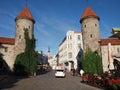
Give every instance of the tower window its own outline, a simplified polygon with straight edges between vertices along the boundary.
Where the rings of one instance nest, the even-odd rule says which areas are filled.
[[[29,28],[30,30],[30,25]]]
[[[19,35],[19,39],[21,39],[21,35]]]
[[[97,24],[94,25],[97,26]]]
[[[86,28],[86,25],[83,26]]]
[[[7,47],[4,48],[5,50],[6,53],[8,50],[8,48]]]
[[[92,39],[92,34],[90,36]]]

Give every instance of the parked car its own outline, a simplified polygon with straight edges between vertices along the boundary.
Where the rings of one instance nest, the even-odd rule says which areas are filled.
[[[60,69],[56,69],[55,73],[55,77],[65,77],[66,76],[65,71],[66,70],[62,69],[58,68]]]

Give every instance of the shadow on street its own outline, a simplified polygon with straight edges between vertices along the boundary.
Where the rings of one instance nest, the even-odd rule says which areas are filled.
[[[36,75],[41,75],[46,74],[52,70],[48,69],[47,70],[39,71],[38,71]]]
[[[23,79],[28,78],[30,77],[28,76],[17,76],[12,73],[5,73],[7,72],[3,73],[5,72],[0,72],[0,90],[12,88],[12,87],[16,86],[16,83]],[[46,71],[41,71],[37,72],[36,76],[37,75],[41,75],[46,74],[52,70],[44,70]]]
[[[29,77],[27,76],[16,76],[12,74],[14,73],[5,73],[7,72],[3,73],[5,72],[0,72],[0,90],[11,88],[17,85],[15,85],[15,84],[22,79],[27,78]]]

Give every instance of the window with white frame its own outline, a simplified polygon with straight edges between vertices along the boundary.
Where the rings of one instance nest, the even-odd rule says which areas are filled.
[[[81,44],[78,44],[78,49],[82,48],[81,47]]]
[[[78,35],[78,40],[80,40],[80,35]]]
[[[72,52],[70,52],[69,51],[68,56],[69,59],[72,58]]]

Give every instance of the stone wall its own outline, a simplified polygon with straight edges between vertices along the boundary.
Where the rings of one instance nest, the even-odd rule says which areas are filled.
[[[15,62],[14,55],[14,45],[2,44],[2,46],[4,47],[0,48],[0,52],[3,54],[3,58],[7,64],[10,70],[14,69],[13,68],[14,60]]]
[[[31,20],[27,19],[19,19],[17,20],[16,21],[16,30],[15,43],[15,55],[17,55],[23,52],[24,52],[26,44],[25,46],[25,43],[24,30],[24,28],[28,28],[29,32],[29,37],[32,38],[33,30],[33,22]]]

